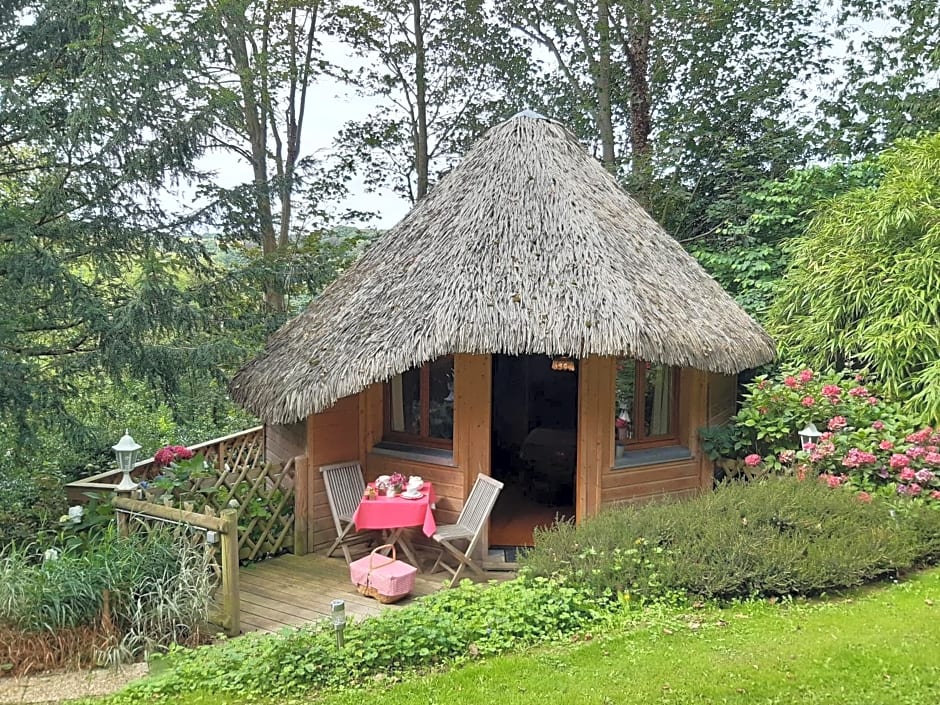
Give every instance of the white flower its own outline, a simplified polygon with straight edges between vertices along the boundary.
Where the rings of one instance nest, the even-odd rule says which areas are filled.
[[[239,503],[237,499],[233,498],[231,499],[230,499],[228,503],[228,507],[237,509],[239,507]]]
[[[55,548],[49,548],[44,551],[43,556],[43,561],[50,561],[57,560],[60,554],[59,550]]]
[[[72,523],[76,524],[81,522],[85,511],[83,506],[79,505],[75,505],[68,508],[68,520]]]

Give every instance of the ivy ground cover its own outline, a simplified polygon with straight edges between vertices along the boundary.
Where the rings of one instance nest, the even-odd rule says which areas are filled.
[[[940,642],[935,638],[940,609],[940,570],[932,569],[902,583],[863,589],[847,596],[822,601],[784,602],[752,601],[721,609],[703,609],[651,607],[634,621],[606,634],[580,638],[569,645],[492,658],[443,673],[433,673],[391,686],[381,682],[341,693],[291,701],[333,705],[401,705],[424,702],[439,705],[578,703],[633,705],[652,703],[674,705],[713,703],[740,705],[795,703],[838,705],[932,705],[940,701]],[[170,702],[235,705],[249,701],[242,697],[192,692]]]

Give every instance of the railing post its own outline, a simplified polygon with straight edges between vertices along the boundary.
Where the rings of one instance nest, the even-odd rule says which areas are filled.
[[[228,636],[237,636],[240,632],[239,564],[238,547],[237,510],[228,508],[221,511],[221,556],[223,604],[222,609],[223,618],[222,623]]]
[[[307,456],[294,457],[294,520],[293,551],[294,555],[305,555],[308,551],[307,541],[308,513],[308,502],[309,482],[307,468]]]

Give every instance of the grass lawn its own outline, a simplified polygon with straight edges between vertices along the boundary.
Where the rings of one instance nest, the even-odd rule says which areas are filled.
[[[720,703],[761,704],[815,703],[865,705],[940,704],[940,569],[915,575],[909,582],[874,588],[828,602],[785,604],[750,603],[722,610],[664,610],[648,613],[641,627],[560,647],[546,648],[476,663],[444,673],[431,674],[393,685],[377,682],[374,688],[312,698],[315,703],[358,705],[366,700],[372,705],[532,703],[649,704]],[[178,701],[189,703],[236,703],[240,700],[205,694]]]

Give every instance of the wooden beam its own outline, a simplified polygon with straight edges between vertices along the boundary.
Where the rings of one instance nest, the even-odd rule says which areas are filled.
[[[305,555],[308,551],[307,540],[309,505],[308,489],[309,479],[307,457],[304,455],[294,457],[294,530],[293,551],[294,555]]]
[[[189,524],[203,529],[221,532],[225,529],[222,519],[204,514],[139,500],[121,497],[116,497],[113,501],[113,506],[117,509],[128,512],[150,516],[168,521]]]
[[[237,519],[237,511],[233,509],[226,509],[221,512],[220,520],[222,587],[223,615],[222,624],[228,637],[240,635],[239,555]]]

